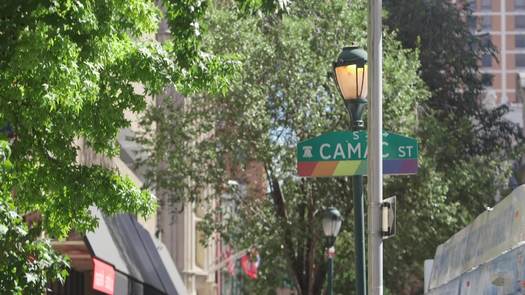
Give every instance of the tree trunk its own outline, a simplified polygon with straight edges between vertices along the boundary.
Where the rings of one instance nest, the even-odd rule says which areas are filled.
[[[307,228],[309,229],[304,239],[299,239],[296,244],[292,238],[292,231],[288,221],[288,217],[285,200],[278,180],[270,176],[272,173],[267,173],[271,189],[271,196],[273,201],[283,237],[284,247],[284,254],[286,257],[289,268],[294,279],[296,288],[299,295],[316,295],[321,294],[323,284],[326,273],[326,264],[324,261],[324,257],[320,259],[316,256],[316,249],[319,241],[315,232],[315,225],[316,219],[314,215],[316,201],[310,197],[304,206],[299,206],[298,213],[304,224],[308,224]]]

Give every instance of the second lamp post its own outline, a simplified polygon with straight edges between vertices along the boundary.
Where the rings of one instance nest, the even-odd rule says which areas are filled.
[[[336,84],[344,100],[345,105],[352,120],[352,130],[356,131],[364,129],[364,122],[362,119],[362,115],[367,103],[367,52],[357,47],[344,47],[336,60],[333,64],[334,75]],[[358,295],[366,295],[366,290],[365,246],[364,202],[363,197],[363,175],[354,175],[352,176],[354,211],[354,228],[356,260],[356,287]]]
[[[328,267],[327,271],[328,275],[327,295],[333,295],[333,256],[335,255],[335,251],[334,247],[336,238],[340,230],[342,222],[342,217],[339,211],[335,207],[331,207],[325,210],[324,215],[322,221],[323,230],[326,238],[326,246],[328,261]]]

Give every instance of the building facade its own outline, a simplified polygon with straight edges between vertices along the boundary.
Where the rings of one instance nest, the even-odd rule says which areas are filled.
[[[472,29],[476,30],[477,34],[484,35],[491,40],[497,49],[497,60],[489,55],[483,57],[481,63],[482,72],[493,75],[492,83],[486,88],[495,101],[494,105],[521,103],[524,99],[518,95],[519,81],[520,72],[525,72],[525,0],[469,0],[475,20],[469,23]]]
[[[119,214],[112,216],[106,216],[95,207],[91,207],[91,214],[98,219],[98,227],[92,232],[81,235],[73,231],[65,241],[53,241],[52,246],[59,252],[69,257],[71,266],[68,277],[64,284],[56,283],[50,284],[48,294],[66,295],[70,294],[87,295],[103,294],[116,295],[155,295],[188,294],[183,281],[166,245],[154,236],[156,229],[156,216],[145,220],[130,214]],[[126,176],[140,188],[143,184],[139,175],[122,160],[123,150],[120,157],[109,158],[96,153],[89,147],[82,138],[75,143],[78,148],[77,162],[84,166],[98,165],[115,171],[121,175]],[[125,113],[128,120],[136,123],[136,115]],[[122,149],[128,148],[124,143]]]

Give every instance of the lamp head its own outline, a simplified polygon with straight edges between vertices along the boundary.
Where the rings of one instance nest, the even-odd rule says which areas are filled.
[[[366,98],[367,94],[368,81],[367,66],[367,52],[360,48],[353,46],[349,47],[344,47],[336,60],[333,64],[334,75],[336,84],[342,96],[346,100],[352,100],[362,98]]]
[[[342,217],[340,213],[336,208],[332,207],[331,207],[327,209],[326,209],[323,215],[322,219],[322,223],[324,234],[327,238],[335,238],[338,234],[340,230],[343,218]]]

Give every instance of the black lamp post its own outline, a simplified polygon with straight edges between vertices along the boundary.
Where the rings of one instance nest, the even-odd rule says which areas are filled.
[[[357,47],[344,47],[333,65],[334,75],[336,84],[344,100],[345,105],[352,120],[352,129],[355,131],[364,129],[364,122],[362,119],[362,115],[367,103],[366,97],[368,84],[367,63],[367,52]],[[366,287],[365,244],[363,185],[363,175],[352,176],[355,217],[354,228],[356,260],[356,287],[358,295],[366,295]]]
[[[322,223],[324,234],[326,238],[326,247],[328,255],[328,278],[327,295],[333,295],[333,256],[330,252],[330,248],[334,246],[336,238],[340,230],[342,222],[342,217],[340,213],[336,208],[331,207],[326,209],[323,216]]]

